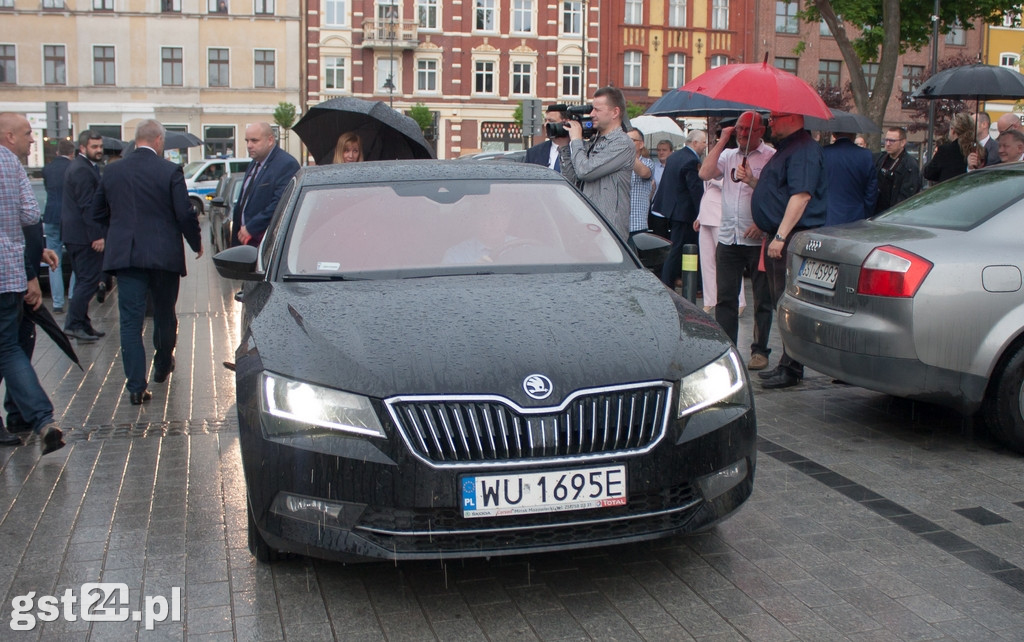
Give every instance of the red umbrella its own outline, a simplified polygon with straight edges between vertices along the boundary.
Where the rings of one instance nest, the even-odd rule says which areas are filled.
[[[716,99],[748,104],[777,113],[799,114],[831,120],[832,113],[818,94],[808,83],[796,76],[768,64],[768,54],[762,63],[728,64],[709,70],[681,87],[679,91],[689,91]]]

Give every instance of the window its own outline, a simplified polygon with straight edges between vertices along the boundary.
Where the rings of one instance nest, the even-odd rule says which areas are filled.
[[[183,82],[182,75],[183,71],[182,48],[178,47],[161,47],[161,60],[162,62],[161,75],[162,86],[182,86]]]
[[[162,12],[167,13],[181,13],[181,0],[161,0],[161,4]]]
[[[421,29],[437,30],[439,28],[438,13],[438,0],[417,0],[416,4],[417,10],[418,24]]]
[[[274,4],[274,0],[254,0],[254,13],[257,15],[273,15],[275,10]]]
[[[379,0],[377,7],[377,38],[383,40],[395,40],[397,37],[397,25],[400,18],[399,7],[396,3],[396,0]]]
[[[495,62],[488,60],[479,60],[474,63],[474,93],[492,94],[495,93],[495,85],[494,81],[495,73]]]
[[[954,25],[945,37],[945,43],[948,45],[957,45],[962,46],[966,44],[965,30],[960,25]]]
[[[879,63],[862,63],[862,69],[869,92],[869,97],[873,92],[875,87],[877,75],[879,70]]]
[[[323,15],[325,16],[325,25],[334,26],[343,26],[347,24],[346,7],[346,0],[325,0],[325,11]]]
[[[561,23],[562,27],[561,32],[564,35],[578,35],[582,34],[583,13],[582,2],[562,2],[562,19]]]
[[[0,84],[16,84],[16,47],[12,44],[2,44],[0,47]]]
[[[643,24],[643,5],[642,0],[625,0],[625,16],[624,20],[625,24]]]
[[[275,87],[275,60],[276,54],[274,50],[256,49],[254,52],[254,61],[255,75],[254,86],[258,88],[271,88]]]
[[[93,10],[98,11],[114,11],[114,0],[93,0]]]
[[[233,156],[235,152],[238,148],[235,144],[235,128],[232,126],[216,125],[210,126],[204,126],[204,152],[207,157],[220,155]],[[244,143],[241,151],[244,151]]]
[[[668,26],[673,27],[685,27],[687,23],[686,18],[686,13],[687,5],[686,0],[669,0]]]
[[[626,87],[641,87],[642,62],[642,53],[634,51],[630,51],[624,53],[624,66],[623,85]]]
[[[777,33],[794,34],[798,33],[798,21],[797,17],[798,5],[796,2],[789,2],[782,0],[777,0],[775,4],[775,30]]]
[[[684,54],[680,53],[673,53],[668,55],[668,88],[675,88],[681,87],[685,83],[686,59]]]
[[[513,95],[528,96],[532,95],[532,64],[527,62],[512,62],[512,88],[511,92]]]
[[[524,33],[532,33],[533,29],[533,0],[512,0],[512,31]]]
[[[475,0],[475,16],[474,29],[477,31],[496,31],[495,10],[496,0]]]
[[[561,67],[561,96],[574,97],[581,95],[581,67],[577,64],[563,64]]]
[[[208,50],[208,85],[211,87],[228,87],[230,82],[229,69],[229,50],[226,48],[212,48]]]
[[[402,81],[398,70],[396,58],[386,57],[382,57],[377,59],[376,82],[376,91],[380,93],[402,93],[397,83]]]
[[[64,0],[42,0],[42,9],[55,9],[59,10],[65,8]]]
[[[841,61],[835,60],[825,60],[823,59],[819,61],[819,72],[818,81],[833,87],[838,87],[840,84],[840,77]]]
[[[325,89],[332,91],[340,91],[346,89],[345,79],[346,77],[346,60],[344,57],[330,56],[325,56],[323,59],[324,83]]]
[[[712,0],[712,29],[725,30],[729,29],[729,0]]]
[[[228,9],[227,0],[208,0],[208,12],[213,13],[228,14]]]
[[[729,63],[728,57],[726,55],[719,54],[711,56],[710,61],[710,68],[716,68],[725,65]]]
[[[97,45],[93,47],[93,81],[95,85],[115,85],[115,50],[114,46],[109,46]]]
[[[922,65],[904,65],[902,75],[900,88],[903,95],[902,100],[902,106],[905,110],[914,106],[915,100],[909,97],[910,93],[917,89],[921,85],[925,67]]]
[[[774,60],[774,66],[777,68],[795,75],[797,74],[797,64],[798,60],[797,58],[781,57],[776,57]]]
[[[1002,53],[1000,56],[1000,66],[1009,68],[1019,72],[1019,63],[1020,55],[1015,53]]]
[[[44,45],[43,49],[44,63],[44,83],[48,85],[66,85],[66,70],[65,45]]]
[[[822,18],[820,22],[819,28],[819,32],[820,36],[825,37],[833,37],[831,30],[826,21]]]
[[[0,9],[13,9],[14,5],[14,0],[0,0]]]
[[[421,59],[417,60],[417,82],[416,89],[420,92],[438,92],[438,59],[430,59]]]

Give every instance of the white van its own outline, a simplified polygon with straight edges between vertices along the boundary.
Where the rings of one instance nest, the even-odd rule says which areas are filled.
[[[199,214],[205,213],[206,208],[215,191],[220,178],[226,174],[245,172],[251,160],[250,158],[213,158],[190,162],[183,168],[186,185],[189,197]]]

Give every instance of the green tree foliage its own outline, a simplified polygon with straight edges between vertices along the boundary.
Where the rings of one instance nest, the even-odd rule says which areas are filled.
[[[643,114],[646,110],[646,106],[631,102],[632,101],[627,101],[627,115],[629,119],[632,119]]]
[[[523,125],[523,108],[521,103],[517,105],[513,113],[513,119],[516,124],[521,128]]]
[[[424,103],[416,103],[408,112],[409,116],[416,121],[422,132],[427,133],[433,127],[434,119],[432,111]]]
[[[290,129],[296,120],[296,106],[287,102],[279,102],[273,113],[274,122],[279,126],[282,138],[286,143]]]

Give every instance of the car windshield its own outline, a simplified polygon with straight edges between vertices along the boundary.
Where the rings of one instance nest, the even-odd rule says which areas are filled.
[[[564,271],[585,263],[588,269],[614,269],[632,263],[604,223],[568,184],[554,181],[534,183],[469,180],[444,180],[306,188],[300,196],[282,267],[285,275],[319,278],[343,278],[354,273],[383,272],[412,276],[518,271],[542,266]]]
[[[874,220],[898,224],[957,230],[969,230],[1022,197],[1021,171],[984,171],[965,175],[940,183],[878,216]]]
[[[183,171],[185,179],[190,179],[205,165],[205,161],[193,161],[184,166]]]

